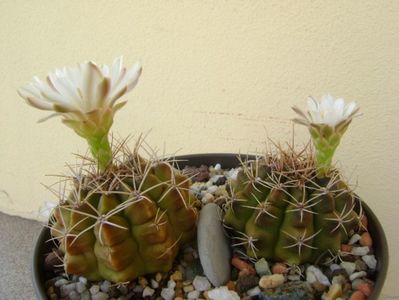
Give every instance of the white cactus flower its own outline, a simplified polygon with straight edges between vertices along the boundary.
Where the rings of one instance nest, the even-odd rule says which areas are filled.
[[[132,90],[136,85],[142,70],[140,63],[136,63],[128,70],[122,66],[122,57],[115,59],[111,67],[106,65],[100,66],[91,61],[79,64],[75,67],[66,67],[56,70],[48,75],[44,82],[35,76],[32,82],[17,91],[31,106],[43,110],[53,111],[55,113],[42,120],[46,120],[50,117],[57,116],[62,116],[62,122],[88,141],[93,156],[97,159],[100,169],[104,170],[112,160],[112,153],[108,139],[108,134],[113,122],[114,115],[127,101],[116,103],[122,96]]]
[[[54,111],[55,113],[50,116],[58,115],[63,117],[63,122],[67,125],[74,128],[79,127],[78,122],[86,122],[101,128],[105,129],[112,124],[112,117],[115,112],[123,106],[126,102],[115,104],[122,96],[133,89],[136,85],[142,69],[139,63],[135,64],[128,70],[122,66],[122,57],[116,58],[110,68],[106,65],[100,66],[91,61],[79,64],[74,67],[65,67],[61,69],[57,69],[46,77],[45,82],[36,77],[31,82],[17,91],[30,105],[42,110]]]
[[[307,114],[304,114],[302,111],[295,107],[293,108],[303,119],[295,119],[295,121],[304,125],[308,126],[311,124],[325,124],[334,127],[341,123],[351,119],[355,116],[359,109],[356,103],[353,101],[345,105],[345,101],[341,98],[334,99],[331,95],[326,95],[322,97],[320,102],[316,101],[314,98],[310,97],[307,102],[308,106]]]

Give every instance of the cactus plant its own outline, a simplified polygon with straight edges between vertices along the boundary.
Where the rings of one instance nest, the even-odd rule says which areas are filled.
[[[135,150],[128,155],[128,148],[123,150],[125,158],[99,175],[95,167],[86,162],[81,169],[69,177],[72,187],[68,197],[61,200],[61,204],[55,208],[50,228],[52,236],[60,242],[60,249],[65,253],[64,266],[67,273],[83,275],[92,280],[106,279],[115,282],[125,282],[144,274],[156,272],[167,272],[171,267],[180,246],[191,241],[195,237],[197,216],[189,192],[190,178],[185,176],[167,160],[142,159]]]
[[[191,241],[195,237],[197,214],[191,203],[189,191],[190,179],[173,167],[173,161],[169,159],[156,159],[153,154],[149,159],[144,159],[138,154],[139,146],[130,152],[124,143],[120,143],[113,151],[108,137],[114,115],[127,101],[115,104],[125,94],[134,88],[141,73],[141,64],[136,64],[128,71],[122,65],[122,58],[117,58],[111,67],[105,65],[99,66],[92,62],[86,62],[75,67],[59,69],[49,75],[45,81],[35,78],[33,82],[19,90],[19,94],[31,105],[39,109],[53,111],[53,116],[61,116],[64,123],[87,141],[93,158],[85,157],[73,174],[65,177],[62,182],[70,182],[71,186],[68,191],[61,189],[59,203],[51,214],[50,224],[52,240],[58,241],[59,249],[64,252],[63,263],[66,272],[84,276],[91,280],[107,279],[113,282],[125,282],[147,273],[169,271],[180,246]]]
[[[243,162],[236,180],[231,183],[230,197],[223,222],[232,233],[234,244],[238,246],[245,245],[247,257],[263,257],[276,261],[283,261],[293,264],[315,261],[321,254],[339,251],[342,243],[347,241],[349,232],[355,229],[359,222],[359,217],[355,209],[355,196],[343,179],[339,171],[331,165],[333,154],[344,132],[357,111],[356,106],[352,104],[345,110],[342,99],[337,99],[338,103],[329,98],[320,103],[327,108],[319,110],[321,115],[330,117],[331,123],[322,118],[315,120],[318,115],[312,110],[313,120],[296,120],[309,126],[316,150],[316,159],[310,144],[300,150],[294,150],[294,144],[284,150],[279,146],[274,154],[269,153],[252,161]],[[336,112],[327,110],[336,105],[340,113],[332,114]],[[295,107],[295,111],[306,118],[304,113]],[[312,101],[311,108],[318,107],[318,103]]]

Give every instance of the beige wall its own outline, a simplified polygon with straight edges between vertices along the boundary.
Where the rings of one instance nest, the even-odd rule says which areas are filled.
[[[128,65],[140,59],[144,67],[144,72],[136,91],[129,95],[130,102],[118,116],[113,130],[122,136],[152,130],[148,140],[152,145],[174,151],[181,148],[180,153],[252,151],[262,149],[267,134],[278,142],[290,138],[290,120],[294,115],[290,108],[294,104],[304,107],[306,96],[319,97],[326,92],[359,102],[364,115],[354,121],[336,156],[348,176],[352,174],[359,185],[358,192],[374,210],[386,229],[391,251],[391,267],[383,297],[399,296],[394,282],[399,275],[398,249],[399,173],[399,1],[122,1],[27,1],[1,0],[0,5],[0,67],[1,89],[0,118],[0,211],[36,219],[38,207],[53,196],[39,183],[49,184],[55,180],[44,175],[62,173],[64,162],[74,162],[70,152],[84,152],[87,145],[56,119],[42,125],[35,122],[46,114],[28,107],[16,94],[16,89],[36,75],[41,77],[54,68],[90,59],[103,63],[111,63],[114,57],[123,54]],[[306,130],[297,128],[298,140],[307,140]]]

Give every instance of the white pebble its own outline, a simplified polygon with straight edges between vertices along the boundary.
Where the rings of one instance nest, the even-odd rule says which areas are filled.
[[[58,280],[54,283],[55,288],[56,287],[59,287],[68,283],[68,280],[67,280],[63,278]]]
[[[142,296],[144,297],[148,296],[152,296],[154,294],[155,290],[151,288],[148,286],[144,288]]]
[[[172,300],[174,298],[175,294],[175,293],[174,289],[168,288],[163,288],[161,292],[161,297],[162,297],[166,300]]]
[[[213,289],[213,290],[208,291],[208,297],[213,300],[240,300],[240,298],[238,294],[234,291],[227,290],[229,289],[223,285],[222,287]]]
[[[213,194],[211,193],[215,193],[218,189],[218,186],[213,185],[209,187],[208,186],[207,192]]]
[[[91,286],[89,290],[91,291],[89,292],[93,295],[96,294],[100,291],[100,287],[98,285],[95,285]]]
[[[362,260],[366,263],[369,268],[374,270],[375,268],[376,270],[377,262],[377,261],[374,255],[364,255],[363,257],[362,255]]]
[[[159,284],[156,280],[152,279],[151,280],[151,287],[155,289],[159,287]]]
[[[348,243],[350,245],[352,245],[358,242],[361,238],[362,237],[358,234],[354,234],[350,239]]]
[[[176,285],[175,281],[171,279],[171,280],[168,281],[167,286],[168,288],[173,289],[177,286]]]
[[[361,278],[367,276],[367,273],[364,271],[359,271],[361,272],[356,272],[350,275],[349,278],[352,281],[356,279]]]
[[[200,291],[196,290],[192,291],[187,294],[187,299],[194,300],[194,299],[198,299],[200,295]]]
[[[259,282],[259,286],[264,289],[273,288],[275,288],[283,284],[285,280],[284,276],[281,274],[275,274],[271,275],[265,275],[260,278]]]
[[[328,278],[322,273],[322,271],[314,266],[309,266],[306,271],[306,274],[307,280],[309,283],[313,283],[308,280],[308,275],[309,277],[309,278],[313,279],[314,276],[318,282],[326,286],[330,286],[330,282]]]
[[[354,272],[356,268],[356,264],[352,262],[347,262],[345,261],[340,264],[342,268],[344,268],[347,274],[350,275]]]
[[[250,289],[246,292],[248,296],[253,297],[254,297],[260,294],[261,292],[260,288],[258,287],[260,286],[257,286],[255,287],[251,289]]]
[[[79,277],[79,282],[84,283],[82,284],[86,285],[88,280],[86,280],[88,279],[82,276]]]
[[[217,163],[214,168],[216,171],[221,170],[221,164],[219,163]]]
[[[351,253],[352,254],[358,256],[363,256],[369,253],[369,247],[367,246],[363,246],[365,247],[353,247]]]
[[[337,270],[342,269],[340,268],[342,267],[337,264],[331,264],[330,266],[330,270],[333,272]]]
[[[201,202],[204,204],[206,204],[212,202],[213,202],[214,198],[214,196],[210,193],[209,192],[207,193],[201,198]]]
[[[211,285],[207,278],[203,276],[196,276],[193,281],[193,285],[195,289],[196,290],[201,291],[205,291],[210,289],[211,287]]]

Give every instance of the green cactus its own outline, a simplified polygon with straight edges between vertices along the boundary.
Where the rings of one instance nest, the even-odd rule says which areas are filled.
[[[355,210],[355,201],[354,194],[343,181],[338,171],[333,169],[323,178],[317,176],[317,166],[311,154],[306,149],[296,153],[291,149],[287,151],[280,150],[279,155],[267,155],[248,162],[243,162],[237,178],[230,186],[230,198],[227,203],[224,223],[232,234],[234,245],[239,246],[245,246],[247,256],[255,258],[263,257],[275,261],[283,261],[292,264],[298,264],[313,261],[322,254],[330,252],[335,253],[340,250],[341,244],[347,241],[349,232],[358,225],[358,216]]]
[[[113,159],[121,162],[98,174],[95,164],[82,164],[82,168],[72,176],[73,186],[71,193],[53,212],[51,231],[53,238],[59,241],[60,248],[64,253],[64,265],[66,273],[82,275],[91,280],[106,279],[113,282],[125,282],[147,273],[169,271],[180,246],[195,239],[197,212],[191,205],[193,200],[189,192],[190,178],[183,175],[166,160],[143,160],[135,151],[123,160]]]

